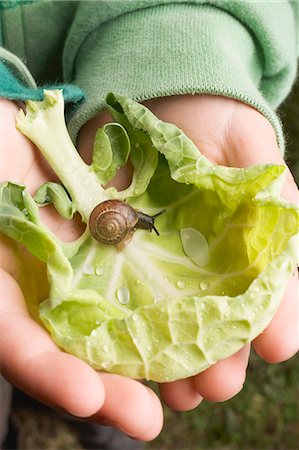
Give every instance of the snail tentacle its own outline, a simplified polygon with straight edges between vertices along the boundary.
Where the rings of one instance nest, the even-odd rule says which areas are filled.
[[[112,245],[116,246],[118,249],[122,249],[130,240],[134,231],[137,229],[146,229],[150,231],[153,229],[157,235],[160,235],[154,224],[154,220],[161,214],[165,212],[165,209],[152,216],[135,209],[123,200],[112,199],[114,200],[106,200],[95,207],[90,216],[89,221],[89,226],[92,236],[99,242],[103,244]]]

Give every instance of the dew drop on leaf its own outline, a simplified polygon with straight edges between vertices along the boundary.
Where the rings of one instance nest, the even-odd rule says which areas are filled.
[[[183,249],[185,253],[196,265],[200,267],[204,267],[208,263],[209,257],[209,247],[206,239],[202,233],[197,230],[193,228],[184,228],[180,230],[180,235]]]
[[[116,292],[117,300],[118,298],[119,303],[123,304],[123,305],[128,303],[130,299],[130,292],[128,288],[124,286],[120,287],[119,287]]]
[[[91,275],[94,274],[94,269],[89,263],[85,263],[83,270],[83,273],[87,275]]]
[[[208,283],[202,282],[199,284],[200,289],[204,291],[208,289],[209,287]]]
[[[96,275],[100,276],[103,275],[103,267],[101,266],[97,266],[95,271]]]
[[[177,280],[176,286],[180,289],[184,289],[186,286],[184,281],[179,280],[178,282]]]

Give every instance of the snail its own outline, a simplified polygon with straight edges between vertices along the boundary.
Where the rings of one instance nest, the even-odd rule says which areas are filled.
[[[141,229],[154,230],[157,235],[160,235],[154,224],[155,219],[166,210],[163,210],[152,216],[135,209],[124,201],[115,199],[103,201],[93,209],[89,219],[89,228],[92,235],[97,241],[103,244],[113,245],[120,249],[131,239],[132,235],[136,229]]]

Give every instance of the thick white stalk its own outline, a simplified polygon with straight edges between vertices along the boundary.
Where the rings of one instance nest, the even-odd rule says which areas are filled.
[[[30,101],[26,102],[26,115],[21,109],[16,118],[17,128],[35,144],[49,163],[69,193],[76,208],[79,212],[86,223],[92,210],[99,203],[108,198],[108,197],[90,166],[83,161],[73,144],[69,136],[64,119],[64,103],[62,91],[54,90],[52,91],[44,91],[45,95],[45,99],[41,102]]]

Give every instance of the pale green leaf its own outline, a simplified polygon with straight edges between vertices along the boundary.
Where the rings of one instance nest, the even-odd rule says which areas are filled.
[[[143,106],[121,95],[109,94],[107,100],[110,113],[120,125],[108,125],[98,132],[92,166],[85,164],[70,142],[63,120],[63,101],[60,91],[46,92],[44,102],[29,102],[27,114],[19,113],[18,128],[36,143],[67,189],[72,203],[87,224],[92,209],[103,200],[114,198],[122,199],[145,214],[154,215],[165,209],[165,213],[156,217],[155,226],[160,234],[137,229],[123,248],[100,244],[90,234],[88,227],[80,238],[70,243],[62,243],[40,222],[37,206],[22,186],[6,183],[1,188],[0,230],[22,243],[35,255],[47,263],[51,288],[49,298],[40,305],[40,316],[55,341],[60,347],[84,360],[96,369],[117,373],[135,378],[143,378],[166,382],[192,376],[220,360],[233,354],[260,334],[270,322],[278,308],[298,255],[298,208],[278,197],[280,177],[285,168],[271,164],[263,164],[241,169],[215,165],[206,159],[191,141],[174,125],[162,122]],[[105,190],[102,186],[127,160],[129,154],[134,170],[131,185],[122,192],[110,188]],[[59,190],[56,204],[61,201]]]

